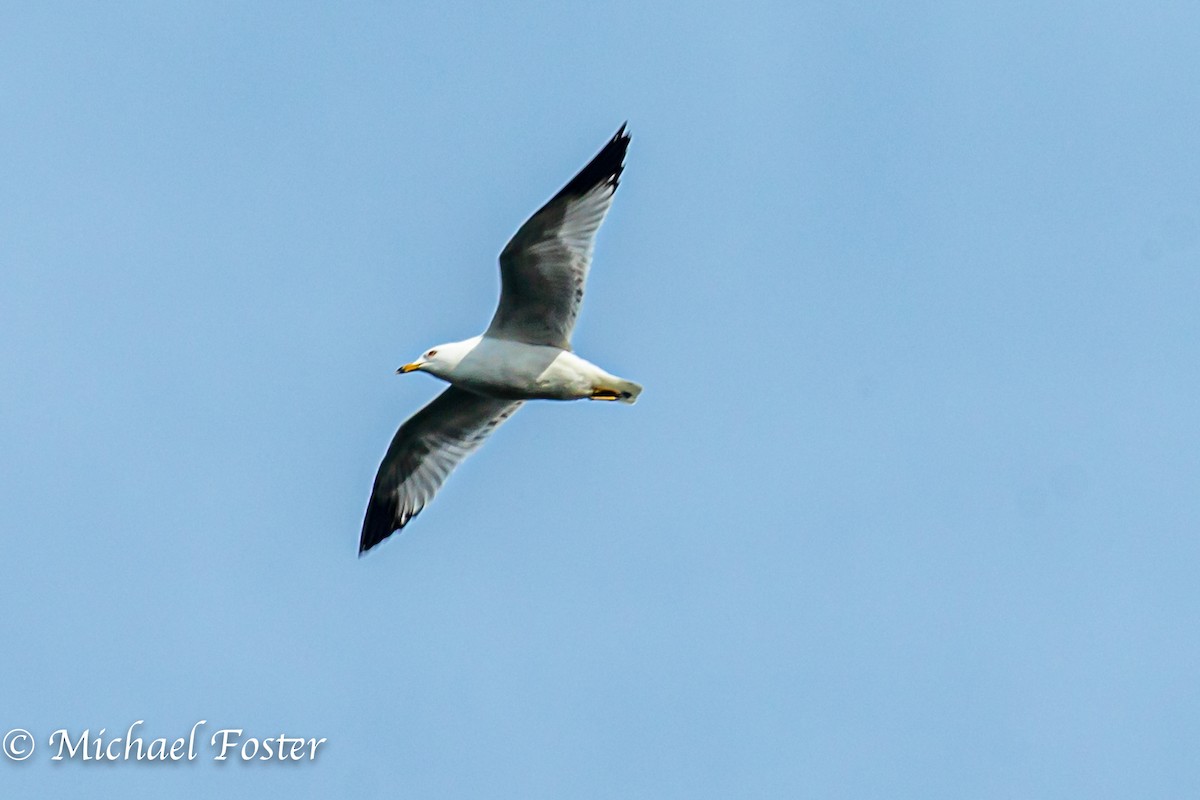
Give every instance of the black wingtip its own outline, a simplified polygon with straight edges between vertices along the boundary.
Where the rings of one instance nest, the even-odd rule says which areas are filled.
[[[379,497],[373,494],[367,509],[361,533],[358,552],[360,557],[368,551],[386,539],[400,527],[396,525],[396,499],[392,496]]]
[[[626,121],[590,162],[560,191],[556,197],[566,195],[583,196],[598,186],[608,184],[615,190],[619,184],[619,180],[624,168],[624,162],[631,137],[627,130]]]

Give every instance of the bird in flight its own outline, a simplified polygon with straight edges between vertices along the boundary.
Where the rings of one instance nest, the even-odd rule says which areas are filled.
[[[361,532],[358,554],[362,555],[411,521],[429,503],[452,470],[525,402],[532,399],[635,402],[643,387],[615,376],[571,352],[570,338],[581,304],[597,232],[610,207],[622,172],[630,137],[624,125],[584,168],[519,228],[500,254],[501,294],[498,307],[485,333],[468,339],[434,346],[412,362],[399,368],[398,373],[427,372],[451,385],[399,427],[378,469]]]

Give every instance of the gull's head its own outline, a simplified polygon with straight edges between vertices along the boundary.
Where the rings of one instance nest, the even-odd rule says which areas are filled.
[[[423,371],[448,380],[448,376],[479,340],[477,339],[438,345],[427,350],[416,360],[399,368],[396,373],[401,374],[416,371]]]

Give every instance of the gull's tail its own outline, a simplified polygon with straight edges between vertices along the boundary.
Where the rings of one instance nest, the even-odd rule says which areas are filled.
[[[590,381],[591,389],[590,395],[586,395],[590,400],[611,401],[617,401],[629,404],[635,403],[643,388],[640,384],[620,378],[584,362],[587,367],[594,371]]]
[[[618,395],[615,399],[621,402],[629,404],[635,403],[643,388],[640,384],[622,379],[616,378],[613,382],[613,388],[617,391]]]

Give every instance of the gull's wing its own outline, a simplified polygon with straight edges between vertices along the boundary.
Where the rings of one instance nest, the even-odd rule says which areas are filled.
[[[363,524],[359,549],[360,555],[404,526],[430,502],[449,474],[465,457],[478,448],[491,432],[518,409],[522,403],[488,398],[452,386],[414,415],[399,428],[379,468]]]
[[[621,173],[630,138],[623,126],[596,156],[555,196],[521,226],[500,255],[502,290],[498,308],[485,336],[570,349],[570,338],[580,307],[596,234],[611,204]]]

